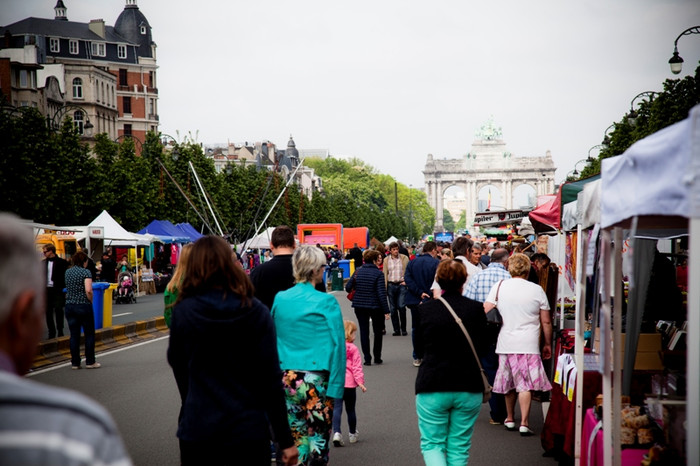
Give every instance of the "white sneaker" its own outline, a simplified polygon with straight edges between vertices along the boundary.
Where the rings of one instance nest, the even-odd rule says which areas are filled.
[[[333,436],[333,437],[332,441],[335,447],[340,447],[344,446],[342,435],[340,432],[335,432]],[[352,436],[351,438],[351,443],[352,441]]]
[[[413,364],[415,367],[419,367],[422,363],[422,359],[415,359],[413,360]]]
[[[354,432],[356,433],[350,433],[349,436],[349,441],[351,444],[358,443],[359,431]]]

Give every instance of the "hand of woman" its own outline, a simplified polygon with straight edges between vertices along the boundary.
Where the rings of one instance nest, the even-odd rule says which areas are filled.
[[[367,390],[366,386],[363,384],[358,384],[359,388],[363,391],[361,392],[366,392]]]
[[[385,320],[388,320],[386,321],[390,320],[390,313],[386,313],[388,314],[385,314]]]
[[[551,358],[552,356],[551,344],[546,344],[543,346],[542,353],[542,358],[543,360],[547,360]]]
[[[282,457],[281,459],[283,464],[286,466],[297,466],[298,462],[299,453],[297,447],[294,445],[281,451]]]

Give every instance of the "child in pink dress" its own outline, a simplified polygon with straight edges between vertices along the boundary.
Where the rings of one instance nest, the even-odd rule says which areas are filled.
[[[357,331],[357,326],[353,321],[345,320],[344,324],[346,340],[346,373],[344,393],[343,398],[334,399],[333,428],[334,435],[332,439],[334,446],[339,447],[344,445],[341,430],[341,421],[343,410],[343,404],[345,404],[348,419],[349,431],[349,443],[357,443],[359,433],[356,428],[357,421],[355,408],[356,402],[356,388],[359,387],[364,393],[367,390],[364,384],[364,375],[362,365],[362,360],[358,349],[353,343],[355,339]]]

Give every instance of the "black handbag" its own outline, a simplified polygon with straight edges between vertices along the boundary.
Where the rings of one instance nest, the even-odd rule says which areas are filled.
[[[500,312],[497,307],[493,307],[490,311],[486,313],[487,322],[489,326],[493,327],[497,327],[498,331],[500,328],[503,324],[503,320]],[[502,285],[503,280],[501,280],[498,285],[496,297],[496,305],[498,302],[498,296],[500,289],[501,283]]]

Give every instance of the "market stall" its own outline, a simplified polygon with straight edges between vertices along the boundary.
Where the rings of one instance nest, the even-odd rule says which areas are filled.
[[[634,368],[645,297],[651,268],[648,245],[639,240],[651,238],[673,238],[687,234],[689,255],[689,283],[700,283],[700,246],[696,243],[700,233],[700,106],[696,106],[687,119],[666,128],[634,144],[621,156],[603,160],[601,168],[601,291],[602,299],[600,324],[601,366],[603,377],[602,429],[608,432],[604,435],[603,460],[605,465],[624,464],[621,449],[624,431],[621,395],[625,395],[622,375],[629,379]],[[654,412],[658,404],[665,415],[660,421],[665,432],[665,446],[687,464],[700,464],[699,444],[700,430],[700,372],[698,365],[700,356],[700,289],[690,286],[687,304],[687,324],[679,324],[678,332],[684,330],[687,353],[685,369],[686,387],[684,399],[672,400],[663,393],[677,387],[662,387],[658,396],[645,403],[649,415],[659,422],[659,413]],[[623,249],[632,249],[626,267],[630,282],[630,299],[627,309],[627,334],[623,345],[621,331],[621,305],[624,301],[622,287],[623,265],[622,257]],[[684,404],[688,417],[681,412]],[[622,349],[626,356],[623,364]]]

